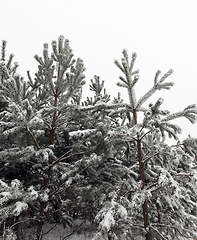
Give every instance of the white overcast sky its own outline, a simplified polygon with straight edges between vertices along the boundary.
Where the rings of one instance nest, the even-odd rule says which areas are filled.
[[[63,35],[70,40],[70,44],[76,58],[83,58],[86,69],[86,79],[87,85],[84,89],[83,95],[86,96],[90,93],[88,86],[92,77],[98,74],[105,83],[106,90],[114,97],[118,91],[122,91],[122,97],[126,100],[126,92],[116,87],[116,83],[121,72],[113,63],[114,59],[120,60],[122,56],[122,51],[125,47],[131,56],[132,52],[137,52],[136,69],[140,69],[140,78],[136,92],[138,98],[150,88],[153,84],[155,72],[159,69],[164,74],[170,69],[174,69],[174,73],[169,77],[168,81],[173,81],[176,85],[169,91],[158,92],[155,97],[146,103],[155,102],[160,96],[165,99],[163,106],[164,109],[168,109],[173,112],[180,111],[190,104],[197,102],[197,0],[97,0],[7,0],[1,2],[0,21],[0,41],[4,39],[7,40],[7,54],[12,53],[16,54],[14,60],[20,64],[19,71],[26,79],[26,70],[30,70],[32,77],[37,69],[37,64],[33,57],[35,54],[42,55],[43,43],[47,42],[50,46],[52,40],[57,40],[60,35]],[[197,137],[197,124],[193,125],[185,120],[179,120],[178,124],[182,126],[183,132],[181,139],[185,138],[189,134],[193,137]]]

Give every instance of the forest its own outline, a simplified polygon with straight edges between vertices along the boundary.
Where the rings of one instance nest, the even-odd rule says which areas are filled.
[[[122,58],[114,61],[114,67],[118,67],[121,75],[116,83],[120,88],[113,100],[105,88],[103,79],[96,75],[90,81],[89,89],[94,95],[83,100],[82,95],[83,87],[86,83],[84,62],[79,57],[75,59],[69,40],[60,35],[57,41],[52,41],[51,45],[44,43],[42,56],[35,55],[34,58],[38,65],[37,71],[33,77],[28,70],[25,78],[18,73],[18,65],[14,60],[14,54],[7,55],[7,42],[2,39],[0,62],[0,240],[41,240],[50,239],[50,232],[59,225],[64,229],[70,229],[70,233],[65,236],[59,236],[59,240],[70,239],[76,231],[87,232],[94,232],[90,239],[125,240],[175,240],[197,239],[197,172],[196,168],[197,152],[197,138],[189,137],[180,142],[181,127],[174,123],[180,118],[185,118],[194,125],[197,119],[197,108],[195,104],[183,106],[183,110],[173,113],[161,107],[165,99],[160,98],[154,103],[148,102],[155,93],[162,90],[170,90],[174,84],[169,80],[173,70],[163,73],[157,70],[150,89],[137,100],[135,88],[140,80],[139,70],[135,69],[136,53],[129,57],[126,49],[122,50]],[[120,93],[122,88],[126,88],[129,101],[125,102]],[[172,145],[168,144],[168,138],[176,139],[176,144]],[[144,103],[149,103],[148,107],[144,107]]]

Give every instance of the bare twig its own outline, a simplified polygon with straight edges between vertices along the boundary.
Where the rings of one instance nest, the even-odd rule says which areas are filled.
[[[51,127],[47,122],[43,120],[44,124],[47,125],[48,129],[51,130]]]
[[[47,235],[51,230],[52,232],[52,228],[53,230],[57,225],[57,223],[52,227],[45,233],[43,233],[43,235]]]
[[[159,187],[151,191],[151,193],[152,193],[162,188],[162,186],[159,186]]]
[[[148,190],[152,188],[153,187],[158,185],[158,183],[155,183],[146,188],[146,190]]]
[[[182,237],[187,238],[192,238],[192,237],[184,235],[178,228],[172,225],[163,224],[159,223],[152,223],[150,226],[152,229],[154,224],[154,226],[158,226],[168,228],[172,228],[176,230]]]
[[[86,221],[84,220],[81,224],[76,227],[72,232],[63,238],[61,239],[63,240],[67,239],[72,235],[74,234],[76,230],[80,228]]]
[[[185,144],[179,144],[175,145],[171,145],[171,147],[172,147],[185,146],[183,145]]]
[[[48,166],[48,167],[50,170],[53,166],[61,161],[62,161],[74,155],[77,155],[75,154],[67,156],[66,155],[70,153],[72,150],[73,149],[70,150],[64,154],[59,158]]]
[[[162,239],[167,240],[169,240],[163,236],[157,229],[151,226],[150,226],[153,230],[157,232],[162,238]]]
[[[139,139],[141,140],[148,134],[152,131],[151,130],[147,132]]]
[[[150,159],[153,157],[157,156],[157,155],[161,153],[158,153],[154,154],[154,155],[149,157],[143,161],[145,163]]]
[[[13,224],[10,228],[12,228],[17,225],[23,223],[30,221],[39,221],[37,219],[29,218],[28,219],[22,220],[17,222]]]

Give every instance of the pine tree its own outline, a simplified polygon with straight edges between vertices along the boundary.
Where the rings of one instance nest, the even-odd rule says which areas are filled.
[[[0,161],[1,169],[0,192],[1,230],[4,239],[24,239],[29,237],[23,234],[23,228],[31,227],[33,239],[42,239],[45,233],[43,227],[47,221],[71,226],[73,218],[90,220],[97,229],[94,239],[105,237],[109,239],[178,239],[197,238],[196,227],[196,155],[196,139],[189,138],[170,147],[165,141],[166,135],[177,140],[182,128],[170,122],[180,117],[185,117],[192,123],[196,122],[197,107],[191,104],[182,111],[172,114],[166,110],[161,110],[163,99],[160,98],[146,109],[143,105],[156,91],[164,89],[168,90],[173,86],[173,82],[165,82],[172,73],[172,69],[159,79],[161,72],[157,71],[152,88],[137,101],[135,94],[135,86],[139,79],[139,70],[133,70],[136,59],[135,52],[130,62],[126,49],[123,53],[121,64],[115,59],[115,63],[124,75],[118,85],[127,89],[130,102],[125,104],[120,94],[112,100],[104,87],[104,82],[96,74],[90,83],[90,90],[94,92],[94,97],[81,102],[82,87],[85,83],[84,76],[85,68],[81,59],[74,60],[72,51],[69,45],[69,41],[60,36],[58,42],[52,41],[52,52],[50,57],[48,44],[44,44],[43,57],[35,56],[38,66],[38,71],[33,80],[29,71],[27,82],[16,72],[18,64],[12,64],[13,58],[12,53],[7,62],[5,57],[6,42],[3,41],[2,48],[0,74],[1,78],[0,89]],[[139,114],[143,115],[143,121],[139,121]]]
[[[186,117],[191,123],[195,123],[196,119],[197,110],[195,105],[188,106],[183,111],[172,114],[169,111],[160,109],[164,99],[159,98],[155,104],[150,104],[148,109],[141,106],[158,90],[166,89],[168,90],[173,86],[172,82],[165,82],[166,78],[172,74],[172,70],[168,71],[164,76],[159,79],[160,70],[157,72],[154,81],[154,86],[142,97],[138,101],[136,100],[134,88],[139,78],[138,71],[132,71],[137,54],[133,54],[130,65],[127,53],[124,49],[123,53],[122,66],[116,59],[115,63],[122,71],[126,78],[120,77],[121,81],[117,85],[127,88],[130,101],[129,105],[123,102],[119,95],[111,104],[109,97],[105,98],[101,93],[104,83],[100,81],[99,77],[95,76],[95,81],[91,80],[90,89],[95,92],[95,96],[94,100],[88,98],[83,107],[79,107],[77,111],[86,112],[89,120],[88,123],[92,122],[94,126],[88,127],[94,129],[90,131],[85,130],[78,132],[70,133],[72,141],[87,143],[88,146],[85,152],[92,151],[97,154],[95,159],[99,159],[97,164],[93,164],[95,170],[92,172],[88,166],[91,181],[94,178],[94,195],[96,187],[99,190],[100,200],[97,194],[97,212],[95,220],[99,223],[98,232],[94,239],[100,239],[101,236],[105,235],[110,239],[116,238],[121,239],[136,239],[136,236],[145,236],[145,239],[165,239],[165,235],[170,239],[185,239],[189,237],[196,238],[195,225],[196,180],[194,152],[196,141],[192,139],[183,141],[183,143],[173,147],[168,146],[165,142],[165,138],[166,134],[176,140],[181,132],[181,128],[170,121],[180,117]],[[144,118],[141,123],[138,123],[138,112],[144,113]],[[188,203],[184,196],[189,196]],[[88,165],[92,167],[91,158]],[[108,177],[103,180],[103,175]]]
[[[138,70],[134,72],[133,68],[136,58],[136,54],[132,55],[131,63],[129,61],[127,51],[124,49],[121,64],[115,59],[115,63],[120,69],[124,73],[124,77],[120,77],[121,82],[118,83],[118,86],[126,88],[128,92],[129,100],[127,107],[118,111],[125,114],[127,121],[120,129],[116,128],[113,137],[117,137],[123,145],[121,155],[117,156],[114,150],[114,158],[121,160],[127,165],[131,176],[127,179],[121,179],[118,192],[116,188],[111,196],[111,200],[106,202],[96,218],[100,222],[99,226],[100,230],[95,238],[96,239],[104,232],[110,233],[110,240],[112,236],[124,239],[136,239],[137,235],[145,236],[145,240],[158,239],[185,239],[189,238],[196,239],[196,225],[195,221],[196,209],[196,176],[194,152],[196,141],[192,140],[185,140],[183,144],[171,147],[164,143],[166,133],[171,137],[178,140],[178,134],[182,132],[180,127],[171,123],[170,121],[180,117],[186,117],[191,123],[195,123],[196,119],[197,110],[195,105],[188,106],[183,111],[172,114],[168,111],[160,109],[163,102],[161,98],[154,104],[150,104],[148,109],[142,107],[143,103],[158,90],[169,89],[173,86],[173,82],[165,82],[166,78],[172,74],[172,70],[168,71],[164,76],[159,79],[160,71],[156,73],[153,87],[143,96],[137,101],[135,94],[135,84],[139,81]],[[138,113],[143,111],[144,115],[142,123],[138,123]],[[112,116],[112,113],[108,115]]]
[[[72,120],[70,115],[69,106],[69,101],[76,96],[85,82],[83,73],[85,69],[81,59],[74,60],[72,51],[69,45],[69,41],[60,36],[58,42],[52,41],[52,53],[49,57],[48,45],[44,43],[43,56],[34,55],[39,64],[35,79],[33,81],[28,71],[28,81],[25,82],[22,77],[16,74],[10,66],[13,55],[9,59],[7,64],[5,64],[5,42],[3,42],[2,53],[1,83],[0,88],[2,100],[1,103],[1,150],[0,154],[2,169],[2,183],[15,181],[15,179],[22,181],[23,191],[24,195],[28,194],[30,188],[37,192],[37,197],[33,204],[24,203],[24,207],[20,207],[21,211],[34,216],[31,220],[32,227],[35,223],[37,227],[36,234],[36,239],[42,239],[43,232],[43,227],[46,219],[59,217],[58,221],[70,222],[71,218],[66,215],[67,208],[62,204],[61,196],[57,196],[61,189],[65,192],[65,185],[69,185],[70,183],[61,179],[62,168],[68,170],[69,166],[68,160],[75,156],[75,153],[71,153],[72,149],[65,149],[63,155],[59,156],[55,155],[55,150],[59,140],[58,136],[64,135],[64,130]],[[8,207],[7,217],[11,216],[15,216],[14,207]],[[18,202],[18,197],[21,201],[21,195],[8,203],[12,206]],[[18,222],[12,222],[15,226]],[[1,223],[6,220],[6,216]],[[59,211],[59,215],[55,213]],[[18,217],[17,221],[20,222]]]

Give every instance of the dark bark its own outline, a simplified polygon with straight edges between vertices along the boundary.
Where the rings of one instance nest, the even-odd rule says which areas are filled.
[[[145,234],[146,240],[152,240],[151,232],[149,226],[150,225],[149,218],[148,204],[147,199],[146,199],[143,204],[142,206],[143,210],[144,224],[144,228],[148,231],[146,235]],[[138,154],[139,166],[140,174],[140,178],[142,182],[142,189],[144,189],[145,180],[144,173],[144,165],[142,157],[141,145],[141,141],[139,135],[138,138],[137,144],[138,150]]]
[[[36,240],[42,240],[42,234],[43,228],[45,221],[44,222],[45,215],[45,211],[47,204],[47,202],[43,202],[42,200],[40,207],[39,220],[37,227],[37,229]],[[44,172],[44,177],[43,188],[44,190],[47,189],[48,185],[49,185],[51,172],[51,168],[47,167]],[[49,144],[50,146],[53,142],[54,132],[54,128],[56,120],[56,109],[53,114],[53,116],[52,120],[50,133],[49,138]],[[57,107],[57,100],[58,98],[56,94],[55,96],[54,103],[54,107]],[[46,164],[48,167],[51,163],[51,159],[49,156],[48,162]]]
[[[142,146],[141,139],[139,135],[139,133],[137,137],[137,142],[138,158],[139,164],[140,180],[142,181],[142,185],[141,189],[144,189],[145,185],[144,167],[144,164],[142,154]],[[148,231],[146,235],[145,234],[146,240],[152,240],[151,229],[150,231],[149,224],[150,226],[149,217],[148,203],[147,198],[142,205],[143,211],[144,224],[144,228]],[[133,111],[133,115],[135,123],[136,125],[137,123],[137,114],[135,108]]]

